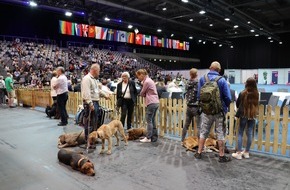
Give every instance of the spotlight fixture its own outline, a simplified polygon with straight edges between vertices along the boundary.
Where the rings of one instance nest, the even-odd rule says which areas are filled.
[[[281,41],[278,43],[281,45],[284,43]]]
[[[173,61],[176,62],[176,60]]]
[[[233,47],[235,46],[230,46],[231,49],[235,48]]]
[[[138,28],[135,28],[134,30],[135,34],[138,34],[139,32]]]
[[[222,47],[222,44],[220,44],[219,47]]]
[[[165,11],[168,9],[165,7],[163,7],[162,10]]]
[[[36,7],[37,5],[37,3],[33,1],[29,1],[29,5],[32,7]]]
[[[192,35],[191,37],[190,35],[189,39],[193,39]]]
[[[132,29],[133,27],[133,25],[129,24],[128,27],[128,29]]]
[[[225,18],[224,20],[228,22],[229,20],[230,22],[230,18]]]
[[[171,60],[168,61],[171,62]]]
[[[214,26],[212,25],[214,24],[209,24],[210,27]]]
[[[103,19],[108,22],[109,20],[110,22],[110,17],[109,19],[107,16]]]
[[[153,60],[156,61],[156,59]]]
[[[198,40],[199,43],[203,42],[201,41],[203,40]]]
[[[260,34],[255,34],[256,37],[260,36],[258,35]]]
[[[270,39],[270,43],[273,43],[275,41],[271,40]]]
[[[158,32],[162,32],[162,29],[158,28],[157,31]]]
[[[270,40],[273,38],[269,37],[267,38]]]
[[[66,11],[65,14],[65,16],[69,16],[68,17],[72,16],[72,12],[68,11]]]
[[[159,59],[160,62],[163,60]]]
[[[263,29],[261,26],[260,30],[262,31]]]
[[[251,33],[255,32],[255,30],[251,29],[250,31]]]
[[[202,15],[206,13],[204,10],[202,10],[198,13]]]
[[[213,43],[214,44],[216,44],[215,40]]]
[[[173,37],[175,35],[173,33],[169,36]]]
[[[193,22],[193,19],[191,18],[188,20],[191,22]]]
[[[81,12],[81,15],[85,15],[85,13],[83,12]]]
[[[238,28],[239,26],[238,25],[234,25],[234,28]]]
[[[203,44],[206,44],[206,41],[203,41]]]
[[[188,0],[180,0],[184,3],[188,3]]]
[[[249,21],[246,23],[251,24],[251,22]]]

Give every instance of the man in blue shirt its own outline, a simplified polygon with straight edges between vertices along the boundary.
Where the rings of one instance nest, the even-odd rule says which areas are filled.
[[[213,123],[214,121],[216,130],[218,143],[219,147],[219,162],[227,162],[231,160],[230,158],[225,156],[224,154],[225,138],[226,132],[225,119],[225,115],[228,111],[228,108],[231,102],[231,98],[230,89],[228,85],[226,80],[224,78],[220,78],[217,82],[219,88],[221,101],[222,103],[223,110],[219,113],[214,115],[208,115],[204,113],[202,115],[202,122],[200,132],[199,147],[198,151],[195,155],[196,159],[201,159],[201,153],[204,147],[205,141],[208,136]],[[207,75],[210,81],[214,81],[216,78],[220,76],[219,73],[221,69],[220,63],[216,61],[211,64],[209,73]],[[198,92],[197,97],[199,100],[201,88],[205,83],[206,81],[205,77],[201,77],[198,84]]]

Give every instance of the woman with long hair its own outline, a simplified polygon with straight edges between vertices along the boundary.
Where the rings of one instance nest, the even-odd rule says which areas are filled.
[[[257,117],[258,109],[259,94],[258,91],[256,81],[255,79],[251,77],[252,78],[248,78],[245,85],[245,89],[240,93],[238,99],[236,103],[238,110],[236,116],[240,118],[240,123],[238,135],[238,147],[237,152],[232,154],[232,157],[237,158],[235,159],[249,158],[249,150],[252,143],[252,137],[253,129],[255,125],[255,118]],[[246,127],[247,125],[247,140],[246,149],[242,152],[243,134]]]

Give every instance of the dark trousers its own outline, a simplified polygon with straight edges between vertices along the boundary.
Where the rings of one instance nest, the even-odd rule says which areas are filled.
[[[85,119],[84,121],[85,137],[86,141],[88,137],[88,134],[92,132],[97,130],[99,126],[98,122],[99,112],[99,103],[96,101],[93,102],[94,108],[94,112],[93,110],[90,114],[90,109],[88,104],[84,104],[85,113],[84,114]],[[87,117],[91,116],[90,117],[90,118]]]
[[[154,142],[157,141],[158,137],[158,132],[157,130],[155,118],[159,105],[158,103],[154,103],[149,105],[146,107],[146,116],[145,114],[147,125],[147,138],[152,140],[150,141]]]
[[[123,102],[123,104],[121,108],[121,119],[120,119],[123,125],[124,128],[125,126],[125,121],[127,115],[127,129],[130,129],[132,126],[132,116],[134,109],[134,103],[132,99],[124,99]]]
[[[66,124],[68,123],[67,118],[68,120],[68,115],[66,109],[66,105],[68,98],[68,94],[66,91],[65,93],[58,95],[57,96],[57,103],[58,109],[60,113],[61,121],[61,123]]]

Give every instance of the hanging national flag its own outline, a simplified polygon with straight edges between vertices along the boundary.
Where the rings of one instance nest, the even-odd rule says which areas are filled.
[[[144,42],[143,45],[151,46],[151,36],[149,35],[144,35],[145,44]]]
[[[158,37],[157,45],[158,47],[162,47],[162,39],[159,39]]]
[[[162,42],[160,43],[162,43],[162,47],[165,48],[166,48],[166,38],[162,38]]]
[[[176,40],[176,49],[180,49],[180,44],[179,40]]]
[[[108,31],[108,28],[102,28],[101,33],[101,38],[102,40],[106,40]]]
[[[60,28],[59,32],[62,34],[66,34],[66,22],[64,21],[59,20],[59,30]]]
[[[95,38],[95,26],[89,26],[88,37],[93,38]]]
[[[157,47],[158,45],[157,40],[158,42],[158,38],[155,36],[151,36],[151,46]]]
[[[175,49],[177,48],[176,40],[172,40],[172,48]]]
[[[172,39],[168,39],[168,48],[172,49]]]
[[[127,43],[134,43],[134,33],[132,32],[127,32]]]
[[[143,34],[137,34],[136,37],[135,44],[140,45],[142,45],[143,39]]]
[[[89,26],[85,24],[82,24],[82,31],[83,37],[88,37]]]
[[[60,19],[59,23],[60,31],[61,34],[72,35],[74,35],[75,31],[74,27],[74,23],[69,22],[65,21],[61,21]]]
[[[179,50],[183,50],[184,49],[184,45],[183,42],[180,42],[179,45]]]
[[[126,42],[127,35],[125,31],[119,31],[118,36],[118,42]]]
[[[80,24],[75,23],[75,35],[78,36],[82,36],[82,25]]]
[[[97,39],[101,39],[102,31],[102,27],[95,26],[95,38]]]
[[[189,42],[185,42],[185,46],[184,44],[185,50],[189,51],[190,43]]]
[[[115,30],[111,29],[109,29],[107,35],[107,40],[110,41],[114,41],[114,38]]]

